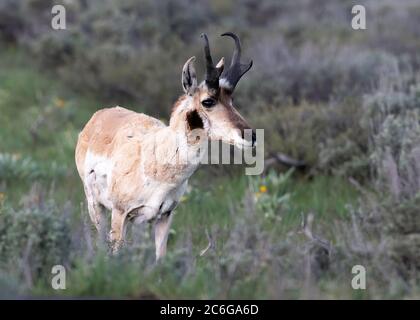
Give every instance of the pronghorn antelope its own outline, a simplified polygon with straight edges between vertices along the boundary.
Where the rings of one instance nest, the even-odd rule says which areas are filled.
[[[90,217],[100,234],[104,234],[105,218],[104,209],[111,210],[111,230],[109,236],[112,251],[116,251],[124,240],[127,223],[131,221],[138,223],[146,221],[155,222],[155,232],[156,260],[165,254],[168,234],[173,212],[186,189],[189,178],[197,168],[202,152],[197,152],[201,144],[197,142],[200,135],[211,140],[220,140],[241,148],[253,147],[255,143],[255,134],[245,134],[249,126],[233,105],[232,95],[239,80],[252,67],[252,61],[246,64],[241,63],[241,46],[239,38],[231,32],[221,35],[231,37],[236,42],[230,66],[224,69],[224,57],[215,67],[212,60],[207,36],[203,33],[206,67],[205,80],[198,85],[194,64],[195,57],[190,58],[185,64],[182,71],[182,85],[185,92],[174,105],[168,126],[155,118],[119,107],[108,108],[97,111],[85,126],[79,136],[76,148],[75,157],[77,168],[83,182]],[[176,163],[164,160],[177,159]]]

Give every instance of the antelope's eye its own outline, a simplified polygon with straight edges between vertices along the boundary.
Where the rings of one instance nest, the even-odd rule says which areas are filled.
[[[206,99],[201,102],[204,107],[206,108],[210,108],[214,106],[215,104],[216,106],[216,100],[211,98],[207,98],[209,99]]]

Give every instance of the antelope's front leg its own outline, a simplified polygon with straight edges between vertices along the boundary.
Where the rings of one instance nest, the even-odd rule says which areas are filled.
[[[111,226],[110,237],[111,247],[111,251],[112,253],[116,253],[119,249],[123,243],[125,236],[127,224],[127,213],[124,212],[120,210],[114,208],[112,211]]]
[[[169,212],[162,214],[162,216],[156,221],[155,226],[155,237],[156,257],[156,261],[157,261],[166,254],[167,241],[168,237],[169,230],[172,220],[172,212]]]

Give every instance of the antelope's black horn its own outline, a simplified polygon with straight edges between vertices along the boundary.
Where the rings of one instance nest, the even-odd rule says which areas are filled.
[[[242,64],[240,60],[241,58],[241,45],[240,40],[238,36],[231,32],[226,32],[220,36],[228,36],[232,38],[235,42],[235,48],[232,57],[231,63],[229,68],[225,69],[221,76],[220,82],[222,86],[232,92],[233,92],[236,86],[240,79],[252,66],[253,62],[252,60],[248,63]]]
[[[209,43],[207,35],[203,33],[201,36],[204,40],[204,49],[206,64],[206,68],[205,79],[207,86],[211,89],[218,90],[219,88],[219,81],[220,71],[214,66],[213,61],[211,56]]]

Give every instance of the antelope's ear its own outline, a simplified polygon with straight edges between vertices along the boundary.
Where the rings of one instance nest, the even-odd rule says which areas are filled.
[[[182,85],[185,93],[192,96],[197,88],[197,81],[196,72],[194,66],[195,57],[191,57],[184,65],[182,72]]]

